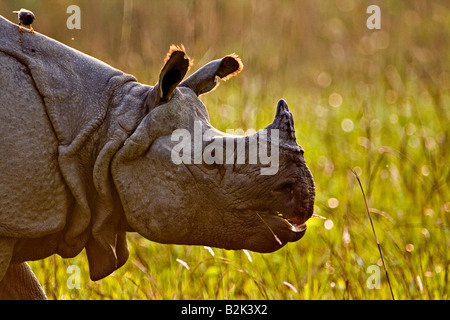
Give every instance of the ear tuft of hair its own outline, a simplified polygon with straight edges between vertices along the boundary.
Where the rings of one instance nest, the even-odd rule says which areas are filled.
[[[164,60],[164,64],[166,64],[169,60],[173,53],[177,52],[181,52],[184,53],[185,56],[183,57],[189,61],[189,65],[188,70],[193,64],[193,60],[187,55],[184,47],[182,44],[178,46],[178,45],[171,44],[169,51],[166,56]]]
[[[244,66],[241,59],[234,53],[224,57],[222,61],[222,66],[221,66],[224,70],[225,75],[222,77],[218,74],[221,79],[221,80],[225,81],[236,75],[241,72]]]

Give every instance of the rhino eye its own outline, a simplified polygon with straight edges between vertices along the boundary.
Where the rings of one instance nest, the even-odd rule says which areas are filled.
[[[278,188],[277,186],[276,191],[281,192],[287,194],[294,194],[294,187],[292,183],[282,183]]]

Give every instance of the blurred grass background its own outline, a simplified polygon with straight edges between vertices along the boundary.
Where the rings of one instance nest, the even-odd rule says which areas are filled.
[[[361,177],[389,272],[395,297],[399,299],[449,299],[450,127],[450,13],[448,1],[360,1],[354,0],[306,1],[230,1],[182,0],[160,1],[126,0],[66,1],[1,0],[0,14],[15,22],[17,17],[10,11],[24,7],[36,13],[35,30],[104,61],[117,68],[134,75],[144,84],[155,84],[169,44],[183,44],[195,64],[191,72],[209,61],[234,52],[242,58],[245,66],[242,73],[202,98],[208,109],[213,125],[219,129],[261,129],[272,121],[278,99],[286,99],[295,119],[297,140],[306,151],[306,160],[315,178],[317,191],[315,213],[328,219],[310,221],[305,238],[271,254],[159,244],[148,241],[136,234],[129,234],[130,258],[126,265],[101,281],[90,282],[86,254],[64,260],[57,256],[30,263],[50,299],[391,299],[389,288],[382,268],[380,289],[369,289],[367,267],[381,263],[360,190],[350,168],[354,169]],[[381,12],[381,30],[369,30],[366,26],[368,4],[380,5]],[[81,30],[68,30],[66,9],[71,3],[81,7]],[[74,264],[81,268],[81,289],[68,289],[66,267]]]

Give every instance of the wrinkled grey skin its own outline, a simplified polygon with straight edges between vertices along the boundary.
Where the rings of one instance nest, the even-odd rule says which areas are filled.
[[[91,279],[96,280],[103,278],[124,264],[128,257],[125,232],[137,232],[149,240],[170,244],[204,245],[230,249],[248,249],[259,252],[272,252],[291,242],[299,240],[305,234],[306,220],[312,216],[314,199],[314,183],[303,157],[303,150],[295,141],[292,115],[284,101],[280,99],[274,121],[266,129],[279,129],[279,171],[274,175],[260,175],[261,164],[173,164],[170,152],[177,142],[170,139],[175,129],[193,130],[194,121],[202,121],[203,130],[212,129],[206,108],[197,96],[214,89],[218,78],[226,79],[240,72],[243,64],[233,55],[209,63],[183,81],[191,63],[182,49],[173,47],[167,57],[156,86],[142,85],[133,77],[38,33],[19,33],[18,27],[0,16],[0,298],[15,298],[38,299],[46,297],[25,261],[41,259],[56,253],[64,257],[73,257],[86,248]],[[216,130],[216,138],[249,141],[249,137],[228,136]],[[203,148],[212,142],[204,141]]]

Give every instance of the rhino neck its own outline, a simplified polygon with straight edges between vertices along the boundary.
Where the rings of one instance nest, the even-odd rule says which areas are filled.
[[[120,147],[124,142],[136,129],[139,124],[149,111],[146,102],[147,98],[151,92],[153,87],[141,84],[133,81],[134,82],[127,82],[115,90],[110,96],[108,104],[108,109],[97,134],[97,144],[99,151],[109,144],[116,144]]]
[[[136,82],[127,82],[115,91],[111,96],[107,113],[102,124],[93,136],[94,145],[90,152],[92,171],[92,184],[95,188],[95,194],[109,207],[111,211],[117,211],[122,216],[123,210],[116,192],[111,177],[110,168],[112,160],[124,143],[133,133],[148,111],[145,101],[152,87],[140,84]],[[126,225],[124,229],[130,229]],[[124,221],[126,219],[118,219]]]
[[[91,139],[93,146],[90,150],[91,176],[87,179],[92,179],[92,183],[88,184],[91,192],[85,193],[90,213],[90,237],[86,244],[86,252],[88,257],[92,279],[99,279],[109,274],[125,262],[128,256],[125,233],[127,231],[132,231],[125,217],[124,210],[113,182],[110,170],[112,160],[125,141],[134,131],[148,111],[145,104],[146,98],[151,88],[135,82],[127,82],[113,92],[110,99],[107,112],[103,122]]]

